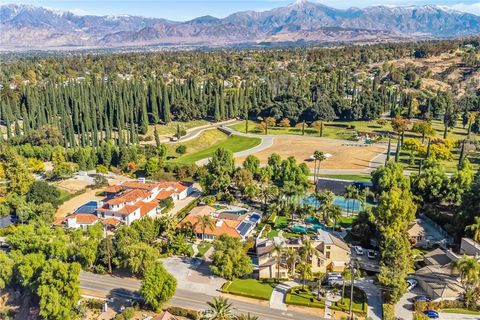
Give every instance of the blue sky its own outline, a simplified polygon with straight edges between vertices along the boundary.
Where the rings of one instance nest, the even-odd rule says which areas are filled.
[[[179,21],[185,21],[199,16],[210,15],[217,17],[224,17],[234,12],[248,10],[253,10],[260,11],[287,5],[294,1],[268,0],[244,0],[240,1],[230,0],[127,0],[14,0],[0,0],[0,4],[13,3],[21,3],[30,4],[63,10],[67,10],[79,14],[112,15],[117,15],[124,14],[163,18]],[[461,11],[469,12],[480,15],[480,0],[445,0],[345,0],[341,1],[335,0],[309,0],[323,3],[323,4],[338,8],[345,8],[353,6],[358,7],[363,7],[382,4],[383,5],[414,5],[432,4],[445,5]]]

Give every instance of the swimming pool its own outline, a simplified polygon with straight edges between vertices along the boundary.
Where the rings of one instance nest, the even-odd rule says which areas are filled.
[[[351,199],[349,200],[341,196],[336,196],[333,202],[334,204],[339,206],[342,210],[343,211],[355,212],[359,212],[362,208],[362,205],[360,201]],[[309,197],[304,198],[304,202],[306,202],[311,204],[315,206],[319,204],[318,203],[316,199],[312,196],[307,196]]]
[[[234,211],[222,211],[221,213],[231,214],[242,215],[246,213],[248,211],[246,210],[238,210]]]
[[[318,218],[312,217],[308,217],[304,220],[307,225],[308,223],[308,227],[300,225],[295,225],[291,227],[291,231],[297,233],[301,234],[305,234],[309,232],[313,232],[316,233],[318,229],[326,230],[330,230],[330,228],[326,226],[317,219]]]

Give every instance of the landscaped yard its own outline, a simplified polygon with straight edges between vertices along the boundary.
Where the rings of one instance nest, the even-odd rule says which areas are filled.
[[[294,238],[299,236],[298,234],[286,231],[286,227],[287,228],[289,223],[289,219],[287,217],[283,216],[277,216],[271,231],[267,234],[267,238],[272,238],[278,236],[279,231],[283,230],[283,237],[286,238]]]
[[[201,242],[197,247],[198,250],[197,257],[204,257],[205,253],[212,247],[212,244],[208,242]]]
[[[366,314],[368,305],[367,303],[367,299],[366,295],[364,291],[354,286],[353,298],[353,302],[352,309],[356,313]],[[333,310],[348,311],[350,304],[350,290],[346,290],[347,294],[346,294],[345,298],[333,304],[331,308]]]
[[[318,300],[316,295],[307,288],[303,289],[300,287],[295,287],[290,290],[290,292],[286,295],[285,302],[288,304],[304,306],[308,307],[325,308],[325,300]]]
[[[259,299],[264,300],[269,300],[276,283],[272,282],[262,281],[254,279],[237,279],[233,281],[228,282],[223,286],[222,291],[223,292],[238,295]]]
[[[172,161],[185,164],[192,164],[199,160],[206,158],[211,157],[215,151],[217,149],[221,147],[232,152],[233,153],[249,149],[254,147],[261,143],[261,138],[252,138],[234,135],[230,136],[227,136],[219,131],[218,132],[226,138],[207,147],[196,152],[190,153],[187,145],[187,153],[187,154],[179,157]],[[190,141],[184,144],[186,145],[190,142],[190,146],[196,143],[194,142],[202,141],[202,136],[199,137]]]

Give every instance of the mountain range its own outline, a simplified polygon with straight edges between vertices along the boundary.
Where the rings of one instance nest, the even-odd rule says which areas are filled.
[[[176,46],[180,45],[203,46],[226,46],[231,45],[303,41],[321,43],[356,42],[374,42],[407,39],[460,37],[480,34],[480,16],[457,11],[444,7],[431,5],[419,6],[378,6],[363,8],[337,9],[320,4],[301,0],[290,5],[261,12],[250,11],[238,12],[223,18],[205,16],[184,22],[179,22],[163,19],[124,15],[114,16],[76,15],[70,12],[60,11],[29,5],[8,4],[0,6],[0,48],[6,50],[49,49],[62,48],[110,48],[132,46]]]

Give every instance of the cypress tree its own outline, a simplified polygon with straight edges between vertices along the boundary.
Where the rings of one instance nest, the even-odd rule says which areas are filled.
[[[401,142],[399,138],[397,141],[397,144],[395,158],[395,162],[399,162],[399,158],[401,150]]]

